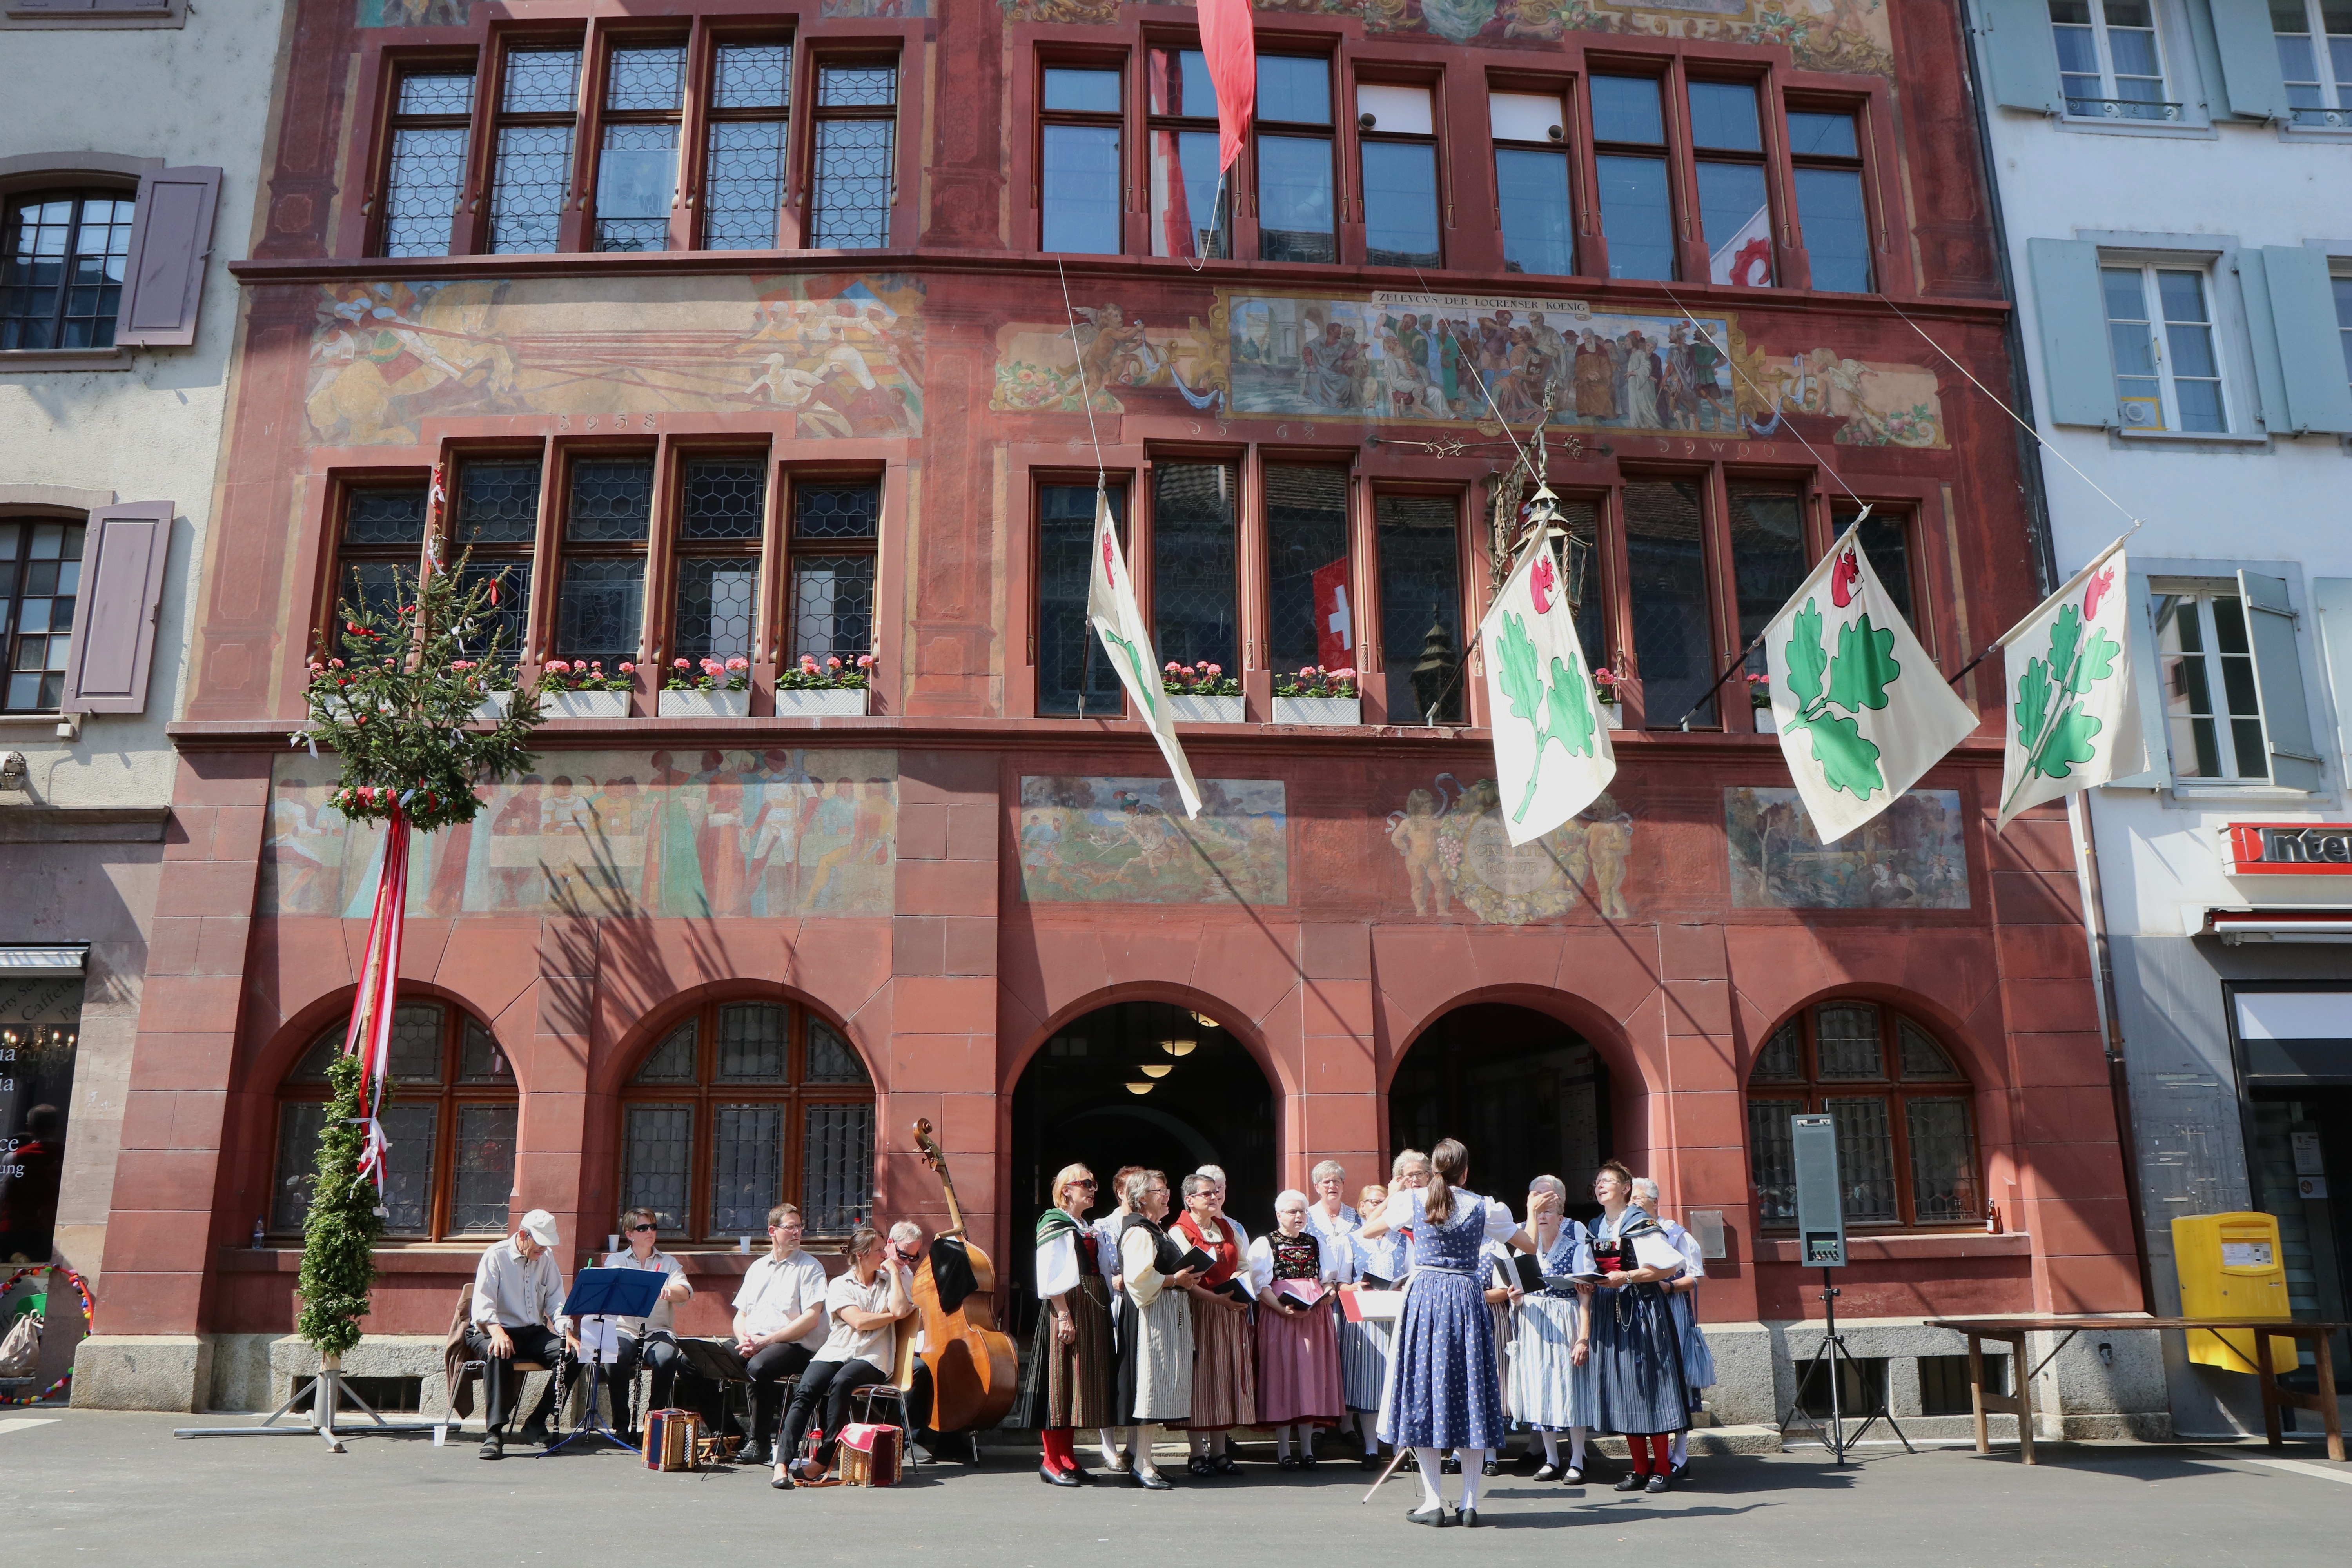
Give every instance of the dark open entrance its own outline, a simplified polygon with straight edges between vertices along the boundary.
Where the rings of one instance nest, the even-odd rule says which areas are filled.
[[[1271,1226],[1275,1194],[1276,1100],[1259,1066],[1226,1030],[1171,1004],[1138,1002],[1113,1005],[1068,1022],[1031,1059],[1014,1089],[1009,1206],[1012,1267],[1000,1271],[1012,1279],[1018,1323],[1025,1334],[1034,1307],[1028,1246],[1036,1216],[1048,1205],[1050,1181],[1065,1163],[1084,1163],[1103,1184],[1094,1214],[1099,1216],[1116,1205],[1108,1185],[1117,1169],[1129,1163],[1165,1170],[1181,1191],[1181,1176],[1206,1163],[1219,1164],[1227,1173],[1229,1211],[1253,1237]]]
[[[1596,1049],[1578,1033],[1546,1015],[1510,1004],[1482,1004],[1458,1008],[1438,1019],[1410,1048],[1392,1082],[1390,1096],[1391,1151],[1409,1147],[1426,1151],[1444,1137],[1457,1138],[1471,1150],[1470,1187],[1521,1211],[1530,1181],[1540,1173],[1559,1176],[1569,1189],[1569,1214],[1580,1217],[1599,1213],[1590,1197],[1593,1173],[1612,1145],[1608,1072]]]

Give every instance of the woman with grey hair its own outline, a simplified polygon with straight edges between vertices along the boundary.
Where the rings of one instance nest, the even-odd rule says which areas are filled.
[[[1377,1468],[1377,1414],[1385,1369],[1382,1353],[1362,1324],[1347,1321],[1339,1289],[1332,1290],[1329,1300],[1339,1358],[1344,1414],[1338,1428],[1344,1435],[1352,1426],[1360,1433],[1364,1468]],[[1363,1273],[1363,1258],[1355,1239],[1362,1222],[1359,1210],[1345,1202],[1346,1170],[1336,1159],[1319,1162],[1309,1173],[1314,1198],[1307,1210],[1307,1222],[1319,1242],[1326,1276],[1341,1288],[1360,1282]]]
[[[1314,1468],[1313,1436],[1316,1427],[1339,1424],[1342,1410],[1339,1361],[1328,1289],[1337,1280],[1319,1237],[1309,1226],[1307,1194],[1288,1189],[1276,1198],[1276,1229],[1254,1240],[1247,1252],[1251,1289],[1259,1309],[1256,1325],[1257,1424],[1275,1430],[1279,1468]],[[1301,1454],[1293,1456],[1293,1427],[1297,1428]]]
[[[1170,1185],[1164,1171],[1140,1170],[1129,1176],[1124,1194],[1129,1210],[1120,1233],[1120,1279],[1128,1307],[1123,1315],[1115,1423],[1129,1429],[1132,1454],[1131,1480],[1147,1489],[1172,1489],[1155,1466],[1152,1448],[1162,1424],[1188,1421],[1192,1399],[1193,1336],[1189,1292],[1195,1277],[1192,1269],[1182,1266],[1185,1249],[1160,1228],[1169,1208]]]
[[[1591,1397],[1589,1345],[1580,1344],[1583,1302],[1573,1288],[1547,1285],[1543,1290],[1521,1296],[1515,1303],[1507,1381],[1511,1414],[1534,1427],[1543,1446],[1545,1460],[1532,1479],[1540,1481],[1564,1479],[1572,1485],[1582,1480]],[[1591,1239],[1582,1224],[1565,1216],[1566,1185],[1555,1175],[1540,1175],[1530,1184],[1525,1226],[1536,1240],[1538,1257],[1547,1278],[1592,1272]],[[1570,1435],[1571,1449],[1566,1467],[1562,1468],[1557,1436],[1564,1429]]]
[[[1246,1233],[1222,1212],[1223,1179],[1203,1169],[1183,1181],[1185,1212],[1171,1230],[1171,1240],[1206,1255],[1209,1266],[1189,1290],[1193,1299],[1192,1323],[1194,1348],[1191,1409],[1187,1422],[1192,1450],[1187,1468],[1195,1476],[1233,1473],[1236,1464],[1229,1450],[1229,1433],[1257,1421],[1256,1381],[1250,1324]]]
[[[1684,1269],[1664,1285],[1681,1345],[1690,1410],[1703,1408],[1702,1390],[1717,1381],[1712,1352],[1696,1316],[1696,1292],[1705,1278],[1704,1255],[1697,1238],[1685,1227],[1663,1216],[1659,1186],[1654,1178],[1639,1175],[1631,1184],[1634,1203],[1655,1220],[1685,1260]],[[1678,1482],[1687,1478],[1689,1428],[1674,1433],[1670,1447],[1671,1479]]]

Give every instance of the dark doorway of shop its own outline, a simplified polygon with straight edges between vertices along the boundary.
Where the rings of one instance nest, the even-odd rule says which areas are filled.
[[[2352,1286],[2352,1203],[2332,1197],[2327,1185],[2331,1173],[2352,1173],[2352,1087],[2313,1083],[2294,1089],[2255,1089],[2249,1099],[2257,1207],[2277,1217],[2291,1311],[2295,1317],[2346,1321]],[[2332,1350],[2339,1394],[2352,1390],[2352,1338],[2339,1332]],[[2305,1344],[2299,1372],[2282,1380],[2316,1391],[2316,1354]]]
[[[1507,1004],[1480,1004],[1455,1009],[1438,1019],[1412,1045],[1391,1084],[1390,1147],[1428,1150],[1441,1138],[1459,1138],[1471,1151],[1470,1187],[1522,1213],[1530,1181],[1539,1174],[1556,1174],[1569,1188],[1569,1214],[1580,1219],[1600,1212],[1591,1198],[1592,1173],[1612,1148],[1607,1069],[1595,1048],[1578,1033],[1543,1013]]]
[[[1271,1227],[1275,1194],[1275,1096],[1263,1072],[1244,1047],[1213,1019],[1169,1004],[1133,1001],[1102,1008],[1068,1022],[1031,1058],[1014,1090],[1008,1209],[1012,1222],[1008,1254],[1020,1332],[1025,1336],[1034,1310],[1031,1239],[1036,1216],[1049,1205],[1052,1179],[1066,1163],[1085,1163],[1101,1183],[1092,1217],[1108,1214],[1117,1202],[1109,1185],[1117,1170],[1130,1163],[1166,1171],[1178,1195],[1182,1176],[1206,1164],[1219,1165],[1228,1175],[1228,1212],[1252,1237]],[[1171,1196],[1171,1221],[1181,1200]]]

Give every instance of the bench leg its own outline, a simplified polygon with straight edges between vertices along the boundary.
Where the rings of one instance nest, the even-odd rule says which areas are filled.
[[[2315,1334],[2317,1385],[2320,1410],[2326,1436],[2327,1451],[2331,1461],[2343,1462],[2347,1456],[2342,1426],[2340,1403],[2336,1391],[2332,1350],[2333,1333]]]
[[[2271,1358],[2272,1337],[2267,1333],[2258,1331],[2253,1335],[2258,1382],[2268,1446],[2275,1449],[2283,1446],[2283,1431],[2279,1392]]]
[[[1970,1332],[1968,1339],[1975,1449],[1979,1454],[1990,1453],[1989,1426],[1984,1398],[1984,1375],[1985,1364],[1980,1336]]]
[[[2037,1463],[2034,1447],[2036,1428],[2027,1335],[2021,1331],[2009,1340],[2011,1352],[2011,1374],[2014,1384],[2021,1463],[2030,1467]]]

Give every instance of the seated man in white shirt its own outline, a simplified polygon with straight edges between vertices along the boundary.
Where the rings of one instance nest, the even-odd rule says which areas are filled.
[[[871,1226],[859,1226],[844,1247],[850,1267],[828,1286],[825,1307],[832,1328],[824,1344],[803,1373],[779,1446],[772,1485],[780,1489],[820,1479],[829,1466],[840,1431],[848,1421],[852,1394],[858,1388],[888,1382],[897,1325],[914,1311],[910,1277],[897,1259],[896,1247]],[[794,1467],[793,1458],[821,1402],[824,1405],[823,1440],[815,1455]]]
[[[780,1380],[801,1373],[827,1339],[826,1276],[824,1265],[800,1247],[803,1220],[795,1205],[779,1204],[768,1215],[771,1253],[752,1262],[734,1300],[733,1344],[753,1388],[753,1427],[741,1458],[746,1464],[766,1464],[776,1423]]]
[[[488,1384],[488,1429],[479,1458],[488,1460],[502,1459],[505,1431],[517,1389],[516,1359],[541,1363],[560,1373],[579,1347],[572,1321],[561,1314],[564,1289],[553,1249],[561,1243],[557,1225],[549,1211],[535,1209],[527,1213],[515,1235],[484,1250],[478,1265],[465,1342],[469,1358],[486,1361],[485,1382]],[[553,1402],[553,1380],[522,1429],[525,1442],[544,1442]]]
[[[693,1292],[679,1262],[656,1247],[658,1217],[652,1210],[640,1207],[626,1211],[622,1221],[625,1247],[604,1258],[603,1267],[659,1272],[667,1276],[653,1311],[646,1317],[614,1319],[618,1348],[616,1359],[606,1368],[614,1417],[635,1441],[635,1423],[629,1399],[640,1361],[650,1372],[649,1410],[668,1408],[680,1363],[674,1330],[676,1304],[689,1299]]]

